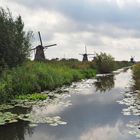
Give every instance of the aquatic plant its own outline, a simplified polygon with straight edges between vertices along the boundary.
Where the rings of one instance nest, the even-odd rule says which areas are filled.
[[[25,121],[30,121],[32,128],[33,126],[37,126],[37,124],[41,123],[45,123],[50,125],[50,126],[65,125],[68,123],[63,121],[62,121],[60,116],[48,117],[39,117],[41,116],[38,117],[30,116],[26,118],[24,118],[26,116],[23,116],[23,119],[21,116],[21,119]]]
[[[13,123],[19,121],[17,120],[18,116],[15,114],[10,113],[12,112],[3,112],[5,113],[0,112],[0,125],[4,125],[8,123]]]
[[[15,107],[13,105],[5,104],[1,104],[0,107],[0,111],[5,110],[11,109]]]
[[[19,115],[11,113],[12,112],[3,112],[5,113],[0,112],[0,125],[4,125],[6,124],[18,122],[19,120],[28,121],[31,123],[30,126],[33,127],[37,126],[37,124],[42,123],[46,123],[52,126],[62,125],[66,125],[67,123],[63,121],[62,121],[60,116],[49,117],[45,116],[47,117],[42,116],[44,117],[38,116],[34,116],[31,114],[19,114]]]
[[[64,108],[69,106],[70,104],[71,106],[71,101],[67,100],[65,102],[60,100],[67,98],[68,96],[64,94],[63,94],[60,96],[59,94],[55,94],[56,98],[55,99],[51,99],[43,100],[42,102],[42,99],[38,100],[40,99],[34,101],[30,100],[24,100],[24,98],[21,98],[14,101],[15,102],[11,104],[13,105],[0,105],[3,106],[3,107],[0,113],[0,125],[3,125],[11,123],[17,122],[20,120],[26,121],[30,122],[30,127],[34,127],[38,125],[36,124],[44,123],[48,124],[52,126],[63,125],[68,124],[62,120],[60,116],[49,116],[49,111],[47,114],[46,111],[47,111],[49,106],[57,107],[60,108],[64,107]],[[30,111],[25,111],[24,114],[20,113],[17,109],[16,113],[11,110],[15,110],[17,107],[17,106],[23,109],[23,108],[27,110],[30,109]],[[9,109],[7,110],[12,112],[5,112],[6,110],[4,109]],[[40,111],[39,113],[37,112]]]

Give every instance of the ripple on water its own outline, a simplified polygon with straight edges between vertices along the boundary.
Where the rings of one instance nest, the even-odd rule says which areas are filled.
[[[140,138],[140,122],[139,118],[140,114],[140,94],[139,96],[140,91],[137,90],[133,92],[128,92],[124,93],[124,99],[123,99],[119,101],[116,101],[120,104],[126,105],[126,109],[125,107],[122,111],[123,115],[127,115],[138,116],[138,118],[134,121],[130,121],[128,125],[127,123],[127,127],[130,129],[129,134],[134,135],[138,138]]]

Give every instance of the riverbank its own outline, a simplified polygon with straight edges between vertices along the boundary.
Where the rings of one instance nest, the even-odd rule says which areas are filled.
[[[35,62],[31,62],[31,61],[22,65],[11,70],[8,70],[3,73],[0,80],[0,102],[8,102],[12,99],[13,99],[17,96],[21,95],[25,95],[29,94],[38,93],[45,90],[53,90],[58,87],[60,87],[64,85],[68,85],[72,83],[74,81],[78,81],[82,79],[95,77],[94,76],[96,75],[96,70],[90,67],[90,64],[83,65],[79,64],[79,69],[77,65],[77,67],[72,67],[72,65],[62,65],[62,63],[51,63]]]
[[[95,77],[96,73],[101,73],[98,68],[96,62],[81,62],[77,60],[73,59],[67,60],[63,59],[61,60],[46,60],[46,62],[41,62],[29,61],[15,68],[9,70],[5,70],[1,75],[0,78],[0,102],[2,103],[9,102],[14,99],[19,97],[20,96],[26,98],[34,99],[41,98],[39,94],[39,96],[35,93],[39,93],[46,90],[53,90],[64,85],[69,85],[73,82],[74,82],[78,81],[82,79],[86,79]],[[129,62],[125,62],[121,61],[119,63],[115,61],[113,61],[113,62],[115,66],[113,69],[115,70],[121,67],[129,66],[130,64]],[[98,66],[104,67],[105,71],[106,71],[112,67],[112,65],[109,65],[107,60],[107,62],[101,63],[103,64]]]
[[[132,69],[133,70],[133,74],[134,84],[133,86],[134,90],[140,90],[140,63],[138,63],[134,65]]]

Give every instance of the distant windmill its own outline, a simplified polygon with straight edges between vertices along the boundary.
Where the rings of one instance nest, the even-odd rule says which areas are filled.
[[[58,44],[53,44],[45,46],[43,46],[43,45],[40,32],[38,32],[40,41],[40,45],[39,45],[36,47],[30,50],[35,50],[36,51],[35,54],[34,60],[41,61],[45,60],[44,48],[45,49],[47,49],[49,47],[55,46]]]
[[[89,54],[87,53],[87,49],[85,45],[85,53],[83,54],[79,54],[83,56],[83,62],[87,62],[88,60],[88,56],[91,55],[95,55],[93,54]]]
[[[96,60],[96,56],[94,56],[89,58],[92,58],[92,61],[95,61]]]
[[[135,63],[134,58],[134,56],[131,56],[130,61],[131,63]]]

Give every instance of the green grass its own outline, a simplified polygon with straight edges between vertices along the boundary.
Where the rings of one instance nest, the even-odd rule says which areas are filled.
[[[134,65],[132,69],[133,73],[134,84],[133,85],[132,89],[135,90],[140,90],[140,63],[138,63]]]
[[[140,79],[140,63],[138,63],[134,65],[132,70],[133,70],[134,77]]]
[[[11,70],[8,70],[3,73],[0,80],[0,102],[5,102],[10,101],[10,100],[15,98],[15,96],[32,94],[34,93],[38,93],[45,90],[52,90],[58,87],[60,87],[64,85],[70,84],[74,81],[77,81],[81,79],[93,77],[96,75],[96,70],[89,67],[79,68],[72,68],[70,65],[70,67],[67,65],[62,65],[58,63],[56,64],[51,63],[35,62],[28,62],[18,67]]]
[[[47,94],[41,94],[36,93],[32,94],[22,95],[16,96],[17,101],[18,100],[25,100],[32,101],[45,100],[49,97],[48,96]]]

